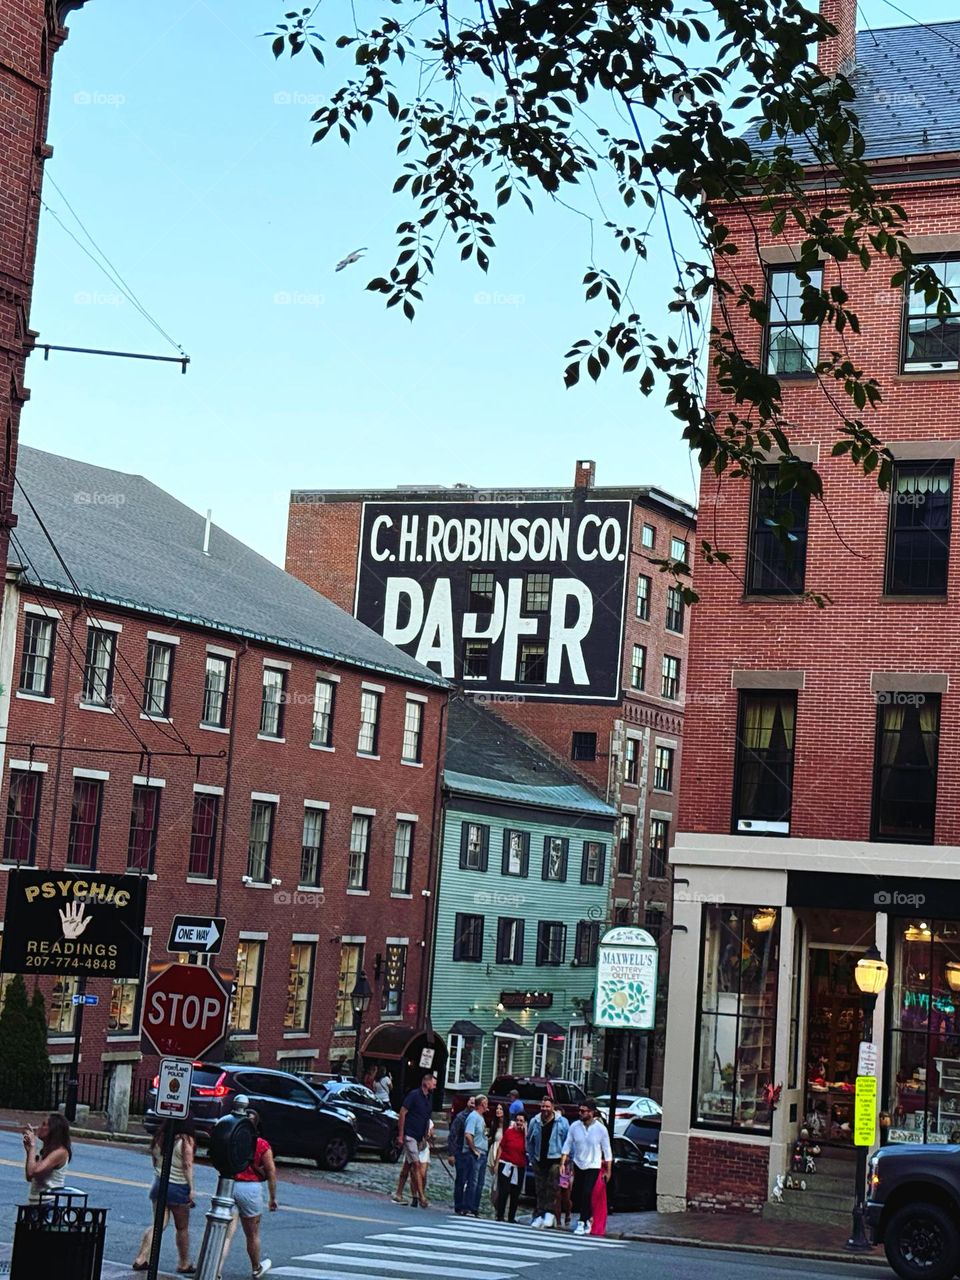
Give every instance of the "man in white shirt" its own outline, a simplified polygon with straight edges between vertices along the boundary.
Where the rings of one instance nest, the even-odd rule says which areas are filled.
[[[609,1135],[606,1128],[598,1119],[598,1106],[594,1099],[588,1098],[579,1106],[579,1119],[572,1124],[562,1146],[560,1170],[563,1174],[572,1158],[574,1177],[572,1200],[574,1212],[579,1216],[573,1233],[579,1235],[589,1234],[592,1216],[592,1197],[599,1175],[609,1182],[612,1170],[612,1152]]]

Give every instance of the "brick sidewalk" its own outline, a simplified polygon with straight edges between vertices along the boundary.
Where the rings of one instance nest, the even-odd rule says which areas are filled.
[[[848,1262],[883,1263],[882,1249],[874,1249],[864,1254],[848,1253],[844,1247],[849,1233],[847,1229],[813,1223],[764,1221],[761,1215],[743,1214],[710,1214],[693,1212],[666,1214],[649,1212],[612,1214],[608,1219],[607,1236],[654,1243],[664,1243],[817,1258]]]

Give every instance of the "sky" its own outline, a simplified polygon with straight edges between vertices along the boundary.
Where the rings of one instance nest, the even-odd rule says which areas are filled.
[[[641,397],[634,379],[613,373],[565,391],[563,353],[609,314],[583,302],[582,274],[590,259],[591,224],[582,211],[603,217],[587,195],[573,196],[580,213],[538,197],[533,218],[515,201],[499,220],[489,274],[447,253],[412,325],[364,286],[394,263],[394,230],[410,207],[390,191],[400,166],[389,129],[362,132],[349,149],[332,138],[314,147],[310,115],[340,81],[306,54],[276,62],[260,33],[272,28],[286,6],[266,0],[166,0],[162,6],[119,0],[90,0],[69,18],[70,37],[55,59],[44,198],[31,323],[43,342],[176,356],[169,337],[191,357],[185,377],[177,365],[58,353],[32,355],[26,374],[32,396],[20,419],[23,443],[119,470],[142,474],[276,562],[282,564],[289,490],[464,483],[496,488],[571,485],[576,458],[594,459],[598,484],[655,484],[690,502],[697,494],[692,459],[658,393]],[[637,308],[656,332],[666,331],[673,280],[662,227],[656,223],[650,261],[638,269]],[[88,256],[96,244],[165,335],[157,331]],[[317,26],[335,34],[347,29],[348,5],[334,0],[318,7]],[[875,27],[906,23],[886,0],[867,0],[860,17]],[[960,16],[939,0],[910,0],[911,15],[927,22]],[[336,262],[363,246],[363,260],[336,273]]]

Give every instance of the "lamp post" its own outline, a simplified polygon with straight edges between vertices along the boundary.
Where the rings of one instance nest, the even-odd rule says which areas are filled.
[[[855,981],[860,992],[863,1015],[863,1041],[873,1043],[873,1017],[878,996],[884,988],[888,974],[888,968],[874,943],[864,954],[857,963],[855,971]],[[866,1251],[873,1247],[867,1237],[865,1229],[865,1201],[867,1158],[867,1145],[858,1145],[856,1152],[855,1179],[855,1198],[853,1212],[852,1234],[845,1247],[852,1251]]]
[[[362,970],[358,975],[350,997],[354,1016],[355,1049],[354,1068],[354,1078],[360,1080],[360,1041],[363,1016],[367,1011],[371,1002],[372,990]]]

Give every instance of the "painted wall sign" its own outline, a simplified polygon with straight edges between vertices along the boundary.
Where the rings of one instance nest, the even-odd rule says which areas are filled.
[[[631,511],[629,500],[581,500],[574,502],[364,503],[355,602],[355,617],[442,676],[464,682],[478,693],[522,693],[527,698],[576,698],[590,701],[617,700],[620,695],[620,666]]]
[[[139,876],[19,868],[9,872],[3,939],[3,972],[28,974],[47,973],[82,977],[139,978],[142,974],[147,879]]]
[[[598,948],[594,1025],[605,1028],[632,1030],[649,1030],[655,1026],[658,970],[658,949],[654,938],[645,930],[629,927],[619,927],[605,933]]]

